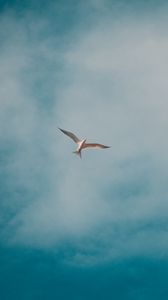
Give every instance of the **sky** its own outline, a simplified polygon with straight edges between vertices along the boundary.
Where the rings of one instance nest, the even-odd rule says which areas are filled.
[[[168,6],[166,1],[97,0],[75,1],[42,1],[0,0],[0,177],[0,292],[2,300],[66,299],[75,300],[103,299],[132,300],[167,298],[168,254],[167,218],[168,202],[168,163],[167,159],[168,145],[167,135],[168,129],[167,113],[168,109],[167,67],[168,59],[167,21]],[[81,138],[110,145],[111,149],[83,151],[82,161],[72,153],[75,149],[75,144],[58,130],[58,127],[71,131]]]

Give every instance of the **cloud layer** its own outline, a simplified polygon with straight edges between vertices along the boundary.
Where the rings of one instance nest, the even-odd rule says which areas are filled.
[[[71,32],[71,39],[67,38],[68,44],[62,41],[62,47],[57,47],[60,37],[56,37],[49,31],[45,21],[37,19],[36,31],[32,34],[35,21],[34,16],[28,14],[29,26],[27,30],[25,20],[16,20],[15,16],[9,14],[2,19],[2,34],[5,28],[8,34],[0,54],[1,68],[1,90],[0,94],[1,110],[0,132],[2,143],[1,181],[3,186],[2,196],[3,226],[2,236],[5,243],[28,246],[38,248],[56,250],[68,244],[74,251],[66,256],[66,260],[84,264],[100,263],[106,260],[133,255],[166,255],[168,244],[166,235],[167,229],[166,215],[167,207],[167,155],[168,143],[166,138],[168,127],[167,115],[168,103],[167,76],[168,44],[166,34],[167,22],[162,11],[136,21],[134,17],[106,18],[96,18],[89,29],[85,28]],[[106,151],[85,151],[81,161],[72,154],[74,144],[57,130],[57,126],[74,131],[79,136],[111,145],[111,149]]]

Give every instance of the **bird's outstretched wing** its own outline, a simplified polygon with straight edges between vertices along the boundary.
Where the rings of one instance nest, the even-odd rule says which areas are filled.
[[[83,143],[85,144],[81,147],[84,148],[102,148],[100,149],[110,148],[110,146],[102,145],[104,144],[94,143]]]
[[[77,138],[79,137],[77,137],[71,132],[64,130],[60,128],[58,129],[60,130],[65,134],[68,136],[76,143],[80,142],[80,139]]]

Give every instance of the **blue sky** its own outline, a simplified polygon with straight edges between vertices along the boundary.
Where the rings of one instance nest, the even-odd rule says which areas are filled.
[[[89,0],[86,1],[27,1],[0,1],[0,106],[0,138],[1,142],[0,175],[0,249],[1,255],[0,288],[3,299],[112,299],[165,299],[168,293],[166,280],[168,271],[167,262],[168,241],[167,236],[167,198],[168,194],[167,181],[168,177],[167,154],[168,145],[167,138],[168,123],[167,118],[167,75],[168,46],[167,37],[167,15],[168,9],[166,1],[119,1]],[[109,151],[85,151],[82,161],[72,154],[74,144],[57,130],[57,126],[73,131],[80,137],[112,145]]]

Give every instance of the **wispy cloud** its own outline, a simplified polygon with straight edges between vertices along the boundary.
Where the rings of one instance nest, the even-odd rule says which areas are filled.
[[[166,237],[167,185],[167,164],[166,160],[168,144],[166,137],[168,128],[167,113],[167,75],[167,62],[168,44],[166,34],[167,22],[164,18],[164,13],[158,12],[148,18],[137,20],[121,16],[119,20],[104,17],[94,20],[91,29],[74,30],[66,46],[65,39],[62,47],[57,47],[59,38],[49,31],[45,21],[39,19],[35,20],[31,14],[26,18],[30,21],[28,30],[24,20],[20,21],[11,15],[2,19],[1,34],[6,30],[8,38],[4,38],[4,46],[1,50],[0,61],[1,92],[0,96],[1,108],[0,132],[2,143],[3,166],[1,176],[3,187],[3,240],[6,242],[34,247],[56,249],[68,242],[74,250],[74,255],[66,258],[76,263],[86,264],[99,263],[107,259],[135,255],[165,255],[168,245]],[[57,125],[73,131],[79,136],[111,145],[111,149],[107,151],[85,151],[82,162],[72,155],[73,143],[57,131]],[[36,22],[36,33],[32,32]],[[103,5],[98,0],[97,5]]]

